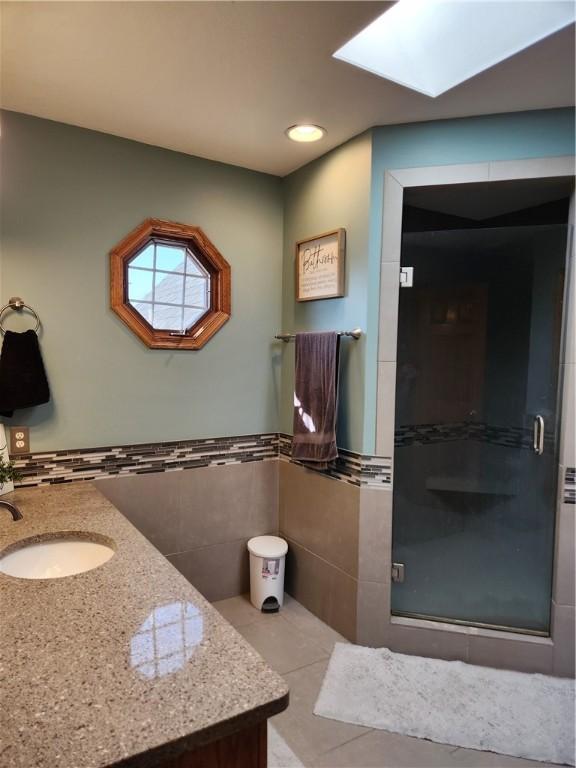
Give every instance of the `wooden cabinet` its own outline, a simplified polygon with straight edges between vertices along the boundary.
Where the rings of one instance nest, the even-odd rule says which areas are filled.
[[[175,759],[161,764],[160,768],[267,768],[267,720],[220,740],[186,753]]]

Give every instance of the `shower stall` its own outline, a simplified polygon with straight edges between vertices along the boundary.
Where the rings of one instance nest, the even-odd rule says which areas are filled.
[[[558,443],[560,410],[559,379],[569,205],[573,181],[567,177],[406,188],[403,196],[400,270],[405,279],[399,294],[394,441],[391,615],[539,635],[549,635],[558,475]]]

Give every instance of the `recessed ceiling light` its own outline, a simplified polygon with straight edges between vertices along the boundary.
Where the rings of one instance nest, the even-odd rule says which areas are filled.
[[[429,96],[435,97],[530,46],[573,22],[575,18],[575,3],[564,0],[399,0],[394,5],[337,51],[333,56],[342,60]]]
[[[326,134],[326,130],[320,126],[309,124],[304,124],[300,125],[295,125],[288,128],[285,133],[292,140],[298,142],[314,142],[322,138]]]

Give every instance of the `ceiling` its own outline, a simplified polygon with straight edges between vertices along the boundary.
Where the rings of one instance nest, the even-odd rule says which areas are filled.
[[[1,7],[1,61],[0,104],[5,108],[282,176],[374,125],[380,125],[574,105],[574,28],[562,31],[433,100],[331,57],[332,53],[391,4],[379,2],[326,2],[2,2]],[[297,122],[314,122],[327,128],[327,137],[313,145],[294,144],[285,137],[284,129]]]

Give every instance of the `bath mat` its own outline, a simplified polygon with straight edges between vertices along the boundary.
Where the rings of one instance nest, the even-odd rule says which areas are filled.
[[[575,765],[574,742],[575,686],[573,680],[480,667],[457,661],[446,661],[399,654],[384,648],[376,649],[336,643],[314,712],[324,717],[462,747],[548,762]]]
[[[277,731],[269,722],[268,725],[268,768],[304,768],[303,764],[297,757]]]

